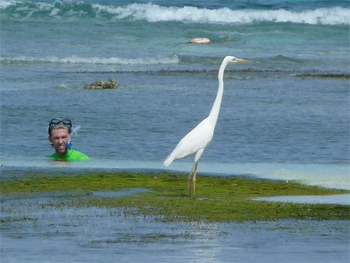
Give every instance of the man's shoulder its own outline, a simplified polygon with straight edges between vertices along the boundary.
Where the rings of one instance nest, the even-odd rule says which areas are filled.
[[[69,157],[70,157],[69,159],[73,161],[74,160],[90,160],[90,158],[85,154],[76,150],[73,149],[69,151]]]
[[[56,153],[52,153],[54,154],[48,155],[45,157],[54,158],[59,158],[59,157]]]

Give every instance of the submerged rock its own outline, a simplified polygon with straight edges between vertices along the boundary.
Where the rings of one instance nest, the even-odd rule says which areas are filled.
[[[108,82],[104,83],[104,81],[100,80],[101,81],[97,81],[85,86],[84,88],[87,89],[117,89],[118,85],[118,84],[115,78],[111,79],[109,79]]]

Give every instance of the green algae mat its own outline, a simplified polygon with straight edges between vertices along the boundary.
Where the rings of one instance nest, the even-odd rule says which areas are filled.
[[[196,199],[188,199],[187,174],[172,174],[158,173],[154,174],[117,172],[111,173],[77,174],[73,175],[61,174],[31,174],[25,179],[16,180],[7,182],[1,182],[0,187],[1,197],[9,199],[41,197],[44,192],[47,197],[59,193],[67,196],[70,201],[56,206],[99,207],[121,207],[128,213],[147,215],[162,216],[162,220],[169,221],[196,221],[219,222],[255,220],[302,219],[327,220],[350,220],[350,206],[346,205],[316,204],[302,204],[260,201],[254,201],[253,198],[287,195],[320,195],[349,194],[350,191],[309,186],[297,182],[264,180],[232,177],[198,176],[197,180]],[[128,190],[143,189],[129,195],[108,195],[90,196],[91,192],[109,193]]]

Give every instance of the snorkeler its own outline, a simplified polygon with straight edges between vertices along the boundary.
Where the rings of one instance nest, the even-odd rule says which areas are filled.
[[[80,161],[91,160],[88,156],[78,151],[72,149],[70,139],[71,141],[71,133],[73,129],[72,126],[72,122],[68,119],[59,118],[55,118],[50,121],[48,129],[49,134],[48,138],[55,150],[54,154],[47,156],[48,157],[66,161]]]

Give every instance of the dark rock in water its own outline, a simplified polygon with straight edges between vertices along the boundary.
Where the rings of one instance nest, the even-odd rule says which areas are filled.
[[[87,89],[117,89],[118,85],[118,84],[115,78],[108,80],[108,82],[104,83],[102,80],[98,81],[95,82],[85,86],[84,88]]]

